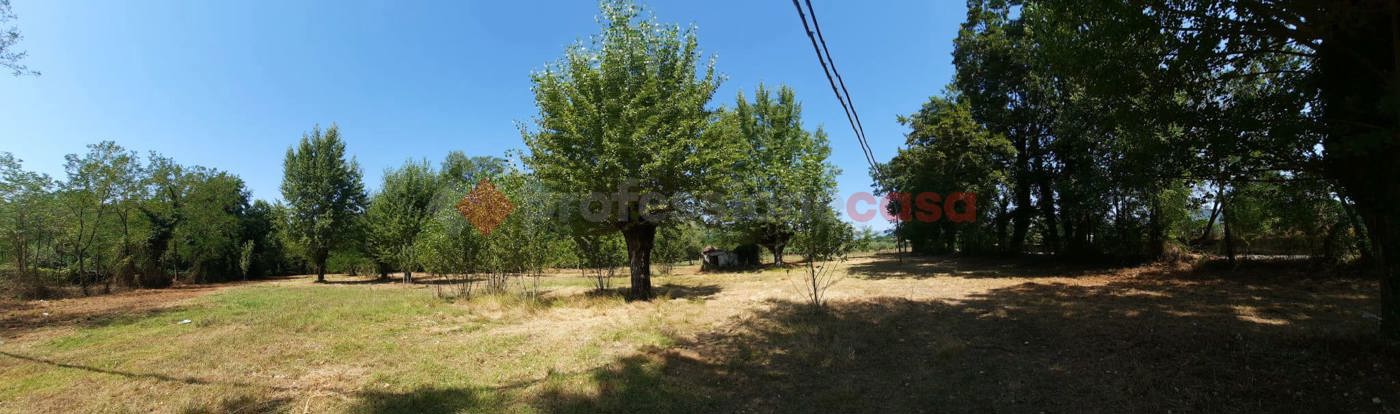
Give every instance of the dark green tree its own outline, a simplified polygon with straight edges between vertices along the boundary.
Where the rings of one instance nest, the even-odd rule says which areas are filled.
[[[441,186],[438,175],[426,161],[418,162],[409,162],[398,168],[386,171],[382,188],[371,200],[365,216],[370,254],[378,261],[395,265],[403,273],[405,282],[411,282],[413,270],[417,265],[414,248],[425,225],[434,212],[433,205]]]
[[[737,141],[740,155],[731,170],[735,171],[734,188],[728,194],[730,199],[737,200],[741,207],[730,212],[733,229],[746,235],[748,241],[767,248],[773,256],[775,265],[782,265],[784,249],[791,243],[798,220],[804,215],[797,194],[832,194],[835,190],[835,177],[838,171],[826,161],[830,151],[825,133],[819,128],[814,132],[805,131],[801,119],[801,108],[791,88],[782,86],[774,96],[761,84],[754,93],[754,99],[751,103],[741,93],[736,100],[735,109],[724,114],[733,124],[737,136],[721,138]]]
[[[594,225],[620,232],[626,241],[630,265],[632,298],[648,299],[652,296],[650,264],[656,229],[663,215],[676,209],[677,201],[691,200],[723,188],[723,171],[730,163],[729,145],[723,140],[706,139],[704,132],[711,122],[711,112],[706,108],[718,84],[712,62],[703,63],[694,31],[644,18],[641,9],[627,1],[609,1],[602,3],[602,33],[589,44],[570,47],[562,60],[532,75],[534,96],[539,110],[534,131],[522,131],[531,153],[525,161],[545,186],[554,191],[586,199],[591,194],[616,194],[613,200],[604,204]]]
[[[304,134],[298,145],[288,149],[284,162],[284,178],[280,189],[288,208],[288,234],[292,240],[301,245],[306,258],[315,267],[318,282],[324,282],[326,263],[332,248],[345,241],[343,236],[356,216],[363,212],[366,197],[358,164],[351,158],[346,158],[344,141],[340,138],[338,127],[333,125],[323,133],[318,125],[310,134]]]

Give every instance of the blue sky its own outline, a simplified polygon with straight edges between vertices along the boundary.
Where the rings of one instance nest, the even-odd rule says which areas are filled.
[[[451,149],[474,155],[503,155],[506,150],[523,147],[516,125],[536,115],[528,74],[561,56],[566,46],[597,32],[597,4],[592,1],[194,1],[160,0],[119,1],[13,0],[27,65],[44,73],[38,77],[0,77],[0,149],[24,159],[26,167],[61,178],[63,154],[83,152],[86,144],[108,139],[140,152],[155,150],[181,162],[218,168],[241,175],[257,199],[280,199],[281,161],[286,149],[314,125],[336,123],[365,172],[367,186],[377,189],[383,170],[412,158],[439,161]],[[951,47],[966,6],[954,0],[869,2],[814,0],[827,41],[858,108],[875,156],[885,161],[896,152],[905,130],[894,117],[913,112],[952,78]],[[794,87],[809,127],[824,126],[830,134],[834,164],[843,170],[839,183],[840,198],[871,188],[866,164],[789,1],[643,1],[662,21],[697,25],[702,51],[717,57],[717,69],[727,77],[713,104],[731,105],[738,91],[750,92],[760,83]]]

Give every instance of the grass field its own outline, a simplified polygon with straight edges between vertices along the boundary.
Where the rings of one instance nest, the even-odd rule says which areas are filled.
[[[0,412],[31,412],[1043,412],[1273,412],[1280,411],[1383,412],[1400,410],[1400,356],[1395,345],[1374,339],[1377,283],[1366,279],[1314,277],[1287,265],[1226,273],[1164,267],[1098,269],[954,259],[908,259],[882,256],[851,259],[825,313],[801,305],[792,274],[776,271],[699,275],[689,266],[654,281],[663,297],[650,302],[626,302],[616,295],[588,293],[591,281],[569,273],[545,278],[540,301],[497,295],[450,301],[435,298],[432,284],[370,283],[359,278],[336,277],[324,285],[305,277],[229,285],[130,292],[104,297],[6,304],[0,315]]]

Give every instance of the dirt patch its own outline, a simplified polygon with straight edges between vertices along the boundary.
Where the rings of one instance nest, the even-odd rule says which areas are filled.
[[[55,328],[94,324],[117,317],[130,317],[153,313],[178,307],[190,299],[232,286],[261,283],[283,282],[289,279],[273,279],[275,280],[242,282],[211,285],[180,285],[163,289],[138,289],[106,295],[50,300],[13,301],[0,302],[0,338],[13,339],[42,328]]]

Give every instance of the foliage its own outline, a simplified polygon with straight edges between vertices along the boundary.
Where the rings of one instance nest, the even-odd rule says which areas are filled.
[[[594,291],[602,292],[611,289],[611,282],[616,272],[617,267],[626,264],[626,250],[625,245],[621,237],[614,233],[587,233],[572,235],[573,241],[580,271],[587,277],[594,281]],[[658,251],[667,251],[665,247]],[[666,243],[663,238],[662,245]],[[663,272],[665,268],[663,263]]]
[[[531,76],[538,111],[534,131],[521,130],[530,153],[525,161],[547,188],[583,200],[591,194],[610,194],[623,190],[648,197],[627,198],[604,210],[601,219],[588,223],[621,232],[627,241],[634,298],[651,298],[650,259],[659,215],[676,211],[678,205],[722,188],[723,174],[711,174],[727,165],[731,151],[725,140],[706,139],[705,132],[712,118],[706,107],[719,82],[711,60],[699,73],[701,62],[694,30],[663,24],[643,15],[641,8],[625,1],[602,2],[601,34],[592,38],[590,44],[570,47],[563,58]]]
[[[240,220],[245,214],[249,201],[249,196],[242,180],[225,172],[200,168],[196,168],[185,176],[190,184],[182,205],[181,224],[174,233],[175,240],[186,248],[180,249],[181,259],[191,264],[193,281],[200,282],[230,280],[241,274],[238,265],[242,238]]]
[[[801,277],[798,281],[799,289],[809,304],[819,310],[825,307],[827,290],[845,277],[843,273],[837,272],[837,268],[854,246],[854,233],[851,225],[839,219],[836,212],[825,204],[809,203],[802,204],[801,217],[796,227],[796,250],[802,254],[805,262],[800,269]],[[819,187],[812,185],[804,195],[808,200],[820,198]]]
[[[433,205],[440,190],[439,175],[425,161],[407,163],[399,168],[386,171],[380,192],[372,197],[366,213],[368,243],[370,254],[379,262],[392,264],[404,272],[404,282],[411,282],[411,272],[417,265],[416,260],[418,256],[414,250],[420,234],[433,212]]]
[[[993,199],[1006,180],[1006,166],[1003,161],[1013,156],[1015,150],[1005,136],[990,132],[974,121],[969,101],[960,101],[955,97],[933,97],[915,114],[899,119],[911,129],[906,138],[907,148],[902,150],[882,169],[888,173],[881,191],[892,200],[889,213],[904,220],[896,231],[899,237],[910,241],[915,251],[933,252],[970,251],[989,251],[994,249],[986,235],[996,230],[987,225],[988,208],[976,208],[977,216],[971,223],[959,223],[944,215],[950,202],[958,209],[970,208],[964,203],[957,203],[952,196],[957,193],[972,193],[982,200]],[[942,196],[929,203],[925,192]]]
[[[246,281],[253,264],[253,255],[255,244],[254,240],[246,240],[242,245],[239,258],[239,266],[241,274]]]
[[[725,122],[732,123],[733,136],[720,135],[720,139],[735,140],[740,155],[729,170],[736,172],[732,189],[727,194],[726,200],[733,200],[738,205],[725,208],[725,220],[750,243],[755,243],[765,247],[772,253],[775,264],[782,265],[784,251],[791,241],[802,212],[801,202],[795,202],[791,194],[820,194],[821,198],[804,202],[820,202],[830,199],[835,190],[835,176],[840,172],[826,160],[830,153],[825,132],[819,128],[813,133],[804,129],[801,120],[801,108],[792,89],[786,86],[779,87],[776,98],[761,84],[754,93],[754,100],[750,103],[740,92],[734,110],[724,112]]]
[[[704,247],[702,242],[703,230],[698,222],[686,221],[665,224],[659,228],[654,253],[655,259],[661,274],[669,274],[676,263],[683,261],[692,261],[698,258]]]
[[[327,259],[332,248],[347,241],[343,236],[354,217],[362,212],[365,201],[365,193],[358,164],[352,159],[345,159],[345,143],[340,139],[338,126],[333,125],[323,133],[318,126],[309,134],[304,134],[298,145],[287,150],[284,165],[284,178],[281,190],[288,207],[289,232],[293,240],[302,247],[308,261],[315,266],[319,281],[324,281]]]
[[[27,52],[14,50],[16,45],[23,37],[17,27],[6,25],[10,21],[15,20],[17,16],[12,11],[10,0],[0,0],[0,66],[11,71],[14,76],[27,75],[39,75],[39,72],[31,70],[21,62],[26,57]]]

